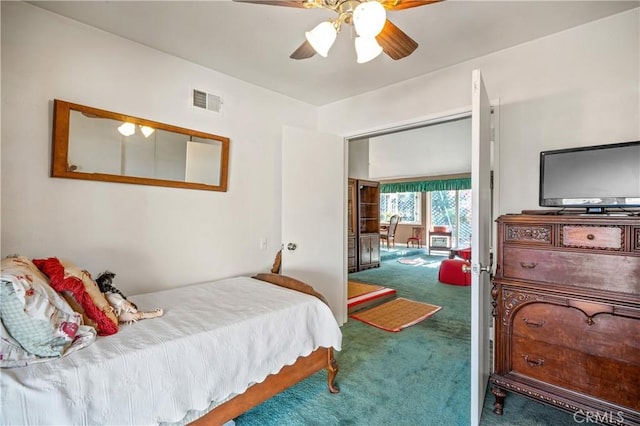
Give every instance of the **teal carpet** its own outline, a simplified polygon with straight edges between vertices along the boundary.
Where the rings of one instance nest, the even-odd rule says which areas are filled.
[[[406,247],[398,245],[395,247],[391,247],[387,250],[385,247],[381,248],[380,253],[380,257],[381,261],[383,261],[391,259],[395,259],[403,257],[411,257],[428,254],[428,250],[424,248],[410,247]]]
[[[403,265],[394,258],[383,261],[381,267],[350,274],[349,279],[383,285],[396,289],[397,296],[441,306],[444,308],[427,320],[396,333],[384,331],[355,320],[349,320],[343,327],[343,349],[335,355],[340,368],[336,381],[342,391],[338,394],[330,394],[327,389],[327,372],[319,372],[237,418],[235,423],[240,426],[289,425],[469,425],[470,373],[470,287],[452,286],[438,283],[437,275],[440,257],[422,255],[425,261],[415,265]],[[481,425],[552,425],[575,424],[571,415],[529,400],[510,394],[506,398],[504,416],[497,416],[492,413],[493,396],[488,391]]]

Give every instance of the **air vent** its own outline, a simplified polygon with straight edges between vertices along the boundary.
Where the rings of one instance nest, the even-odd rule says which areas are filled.
[[[206,92],[194,89],[193,91],[192,104],[195,107],[219,113],[221,112],[223,102],[221,97],[213,94],[207,93]]]

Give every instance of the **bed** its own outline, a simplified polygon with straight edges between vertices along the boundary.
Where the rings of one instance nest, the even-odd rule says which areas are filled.
[[[0,424],[143,424],[186,423],[198,417],[193,424],[222,424],[299,381],[323,369],[327,369],[329,392],[339,392],[334,382],[338,369],[333,352],[341,349],[342,334],[329,308],[306,284],[274,274],[260,274],[258,278],[238,277],[129,297],[141,308],[163,307],[166,314],[162,317],[121,326],[116,334],[98,338],[91,344],[66,356],[22,367],[1,369],[1,388],[2,406]]]

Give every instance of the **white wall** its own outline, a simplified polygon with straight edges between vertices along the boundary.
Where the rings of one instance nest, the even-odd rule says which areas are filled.
[[[369,139],[369,174],[372,180],[381,180],[397,178],[433,176],[464,173],[471,173],[471,119],[452,121],[391,134],[374,137]]]
[[[349,140],[348,147],[348,177],[356,179],[369,179],[369,139]]]
[[[321,130],[346,135],[362,134],[371,130],[471,107],[471,71],[476,68],[482,69],[489,97],[500,101],[499,152],[498,170],[500,214],[538,208],[538,158],[540,150],[610,143],[640,139],[640,10],[636,9],[460,64],[383,89],[322,107],[319,111],[319,126]]]
[[[109,269],[117,274],[115,284],[127,295],[224,277],[268,271],[280,246],[281,230],[281,136],[283,124],[315,128],[316,108],[70,20],[21,2],[2,2],[2,109],[1,255],[19,253],[34,258],[52,256],[70,259],[93,274]],[[229,137],[231,141],[229,191],[225,193],[64,179],[50,177],[52,102],[55,98]],[[188,106],[193,87],[224,96],[223,116]],[[263,237],[268,239],[268,249],[260,252],[259,241]]]

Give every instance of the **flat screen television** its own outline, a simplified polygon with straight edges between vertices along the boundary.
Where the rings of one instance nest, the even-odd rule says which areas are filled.
[[[539,206],[544,207],[581,208],[587,213],[605,213],[612,207],[619,211],[629,208],[640,207],[640,141],[546,151],[540,152]]]

